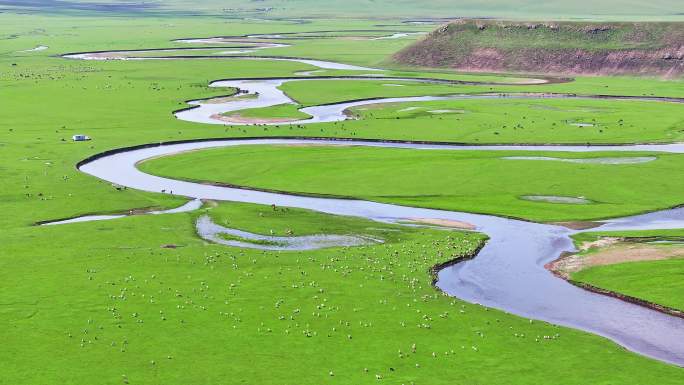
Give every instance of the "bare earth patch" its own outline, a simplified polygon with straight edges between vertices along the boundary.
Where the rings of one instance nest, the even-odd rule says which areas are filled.
[[[673,258],[679,258],[684,257],[684,247],[662,246],[640,243],[627,242],[619,238],[606,237],[596,241],[583,243],[580,247],[580,251],[585,251],[595,248],[599,248],[598,251],[588,254],[569,254],[563,255],[558,259],[548,264],[547,269],[564,278],[569,278],[571,274],[593,266],[600,266],[616,264],[627,262],[662,260]]]
[[[359,110],[371,110],[388,108],[393,106],[397,104],[398,103],[374,103],[372,104],[368,104],[363,107],[364,108],[359,108]],[[353,106],[352,109],[354,109]]]
[[[536,24],[475,20],[459,20],[443,26],[399,51],[393,57],[397,63],[421,67],[441,67],[464,72],[539,73],[558,74],[563,76],[576,75],[648,75],[676,78],[684,74],[684,51],[681,44],[681,23],[663,23],[657,30],[647,23],[615,23],[561,22],[552,24]],[[535,30],[535,36],[552,43],[547,46],[522,46],[511,42],[528,42],[530,29]],[[503,45],[491,40],[488,36],[501,36]],[[602,41],[611,41],[610,47],[601,46]],[[633,34],[634,30],[645,31],[640,36]],[[571,40],[579,44],[565,44]]]
[[[409,221],[415,223],[419,223],[447,227],[462,229],[467,230],[474,230],[477,228],[472,224],[462,221],[443,219],[419,218],[410,218]]]
[[[595,241],[583,243],[580,247],[581,251],[598,248],[598,250],[584,255],[578,254],[565,253],[558,259],[544,266],[555,275],[583,289],[599,294],[615,298],[677,317],[684,318],[684,311],[659,304],[640,298],[595,286],[585,282],[574,281],[571,276],[574,273],[593,266],[601,266],[640,261],[647,261],[664,260],[674,258],[684,258],[684,246],[662,245],[655,245],[651,243],[636,243],[623,238],[605,237]]]
[[[406,112],[421,109],[424,107],[411,106],[413,107],[408,107],[400,110],[397,112]]]
[[[214,98],[201,101],[201,104],[222,104],[230,102],[248,99],[256,99],[257,95],[253,94],[240,94],[236,95],[221,97]]]
[[[599,222],[583,221],[570,221],[568,222],[552,222],[549,224],[561,226],[571,229],[576,230],[584,230],[593,228],[603,225]]]
[[[550,82],[548,79],[543,79],[523,78],[525,79],[521,79],[511,82],[514,84],[530,85],[539,84],[546,84]]]

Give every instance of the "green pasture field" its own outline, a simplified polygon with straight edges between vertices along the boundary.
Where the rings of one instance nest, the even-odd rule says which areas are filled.
[[[176,198],[127,190],[119,191],[104,183],[79,173],[73,166],[81,159],[107,149],[159,141],[222,136],[341,136],[425,140],[462,140],[459,135],[453,136],[450,129],[435,124],[427,131],[423,124],[416,130],[381,130],[376,123],[364,130],[354,127],[370,124],[367,120],[297,127],[251,127],[229,128],[189,123],[175,119],[170,111],[188,106],[184,100],[225,95],[227,90],[206,87],[212,80],[224,78],[290,76],[297,72],[317,69],[311,65],[289,62],[222,60],[104,61],[83,61],[63,59],[55,56],[60,53],[94,50],[164,47],[174,38],[272,32],[277,31],[369,28],[374,22],[321,21],[298,26],[288,23],[272,24],[196,19],[153,19],[79,18],[76,28],[72,19],[65,17],[33,17],[4,14],[0,14],[0,34],[6,38],[0,58],[0,90],[5,106],[0,112],[3,124],[0,146],[6,187],[0,192],[6,215],[0,220],[3,226],[28,225],[37,221],[94,213],[117,212],[139,207],[174,206],[180,203]],[[384,87],[377,82],[353,82],[349,95],[354,88],[364,97],[387,97],[406,94],[414,87],[431,93],[440,88],[442,92],[493,92],[511,89],[537,91],[562,86],[569,92],[578,81],[561,85],[519,86],[427,86],[418,84],[401,87]],[[620,78],[619,83],[634,84],[635,90],[648,85],[666,84],[675,91],[681,82],[643,79]],[[368,40],[346,40],[347,51],[364,52]],[[340,88],[320,89],[321,96],[311,95],[312,100],[328,100],[341,92]],[[458,78],[460,74],[415,72],[413,76]],[[70,136],[79,133],[90,135],[94,140],[86,143],[71,143]],[[374,50],[369,50],[363,65],[371,65],[381,60]],[[20,52],[42,44],[50,48],[37,52]],[[140,32],[135,36],[125,33],[132,28]],[[344,87],[343,82],[327,82],[334,86]],[[309,56],[318,58],[319,52],[313,50]],[[374,45],[393,41],[377,40]],[[296,44],[305,45],[311,43],[307,40]]]
[[[225,203],[206,210],[218,223],[254,232],[283,235],[290,228],[297,235],[323,232],[379,235],[387,242],[383,245],[301,252],[263,252],[208,244],[195,235],[194,222],[200,213],[147,216],[47,227],[33,226],[39,221],[144,208],[168,208],[183,204],[185,198],[118,188],[77,171],[76,163],[98,152],[145,143],[215,137],[294,136],[343,136],[422,140],[458,140],[434,118],[415,116],[434,124],[390,129],[383,118],[296,127],[229,127],[189,123],[173,118],[173,110],[187,107],[186,100],[230,94],[229,90],[207,87],[216,78],[281,77],[318,69],[302,63],[238,60],[77,61],[58,57],[66,52],[173,47],[172,39],[262,33],[355,29],[397,30],[397,24],[417,31],[433,28],[379,20],[314,19],[302,24],[287,20],[238,20],[233,18],[148,14],[138,18],[86,14],[20,15],[0,12],[0,170],[3,180],[0,190],[0,276],[4,284],[0,287],[0,384],[221,384],[245,382],[267,384],[374,383],[382,382],[426,384],[540,384],[552,377],[557,384],[680,384],[684,375],[682,369],[633,354],[601,337],[521,318],[444,296],[431,285],[430,267],[473,252],[485,238],[479,234],[400,227],[291,209],[274,211],[270,207]],[[649,210],[681,202],[680,156],[660,155],[656,162],[629,166],[576,165],[496,160],[502,153],[447,154],[470,166],[525,168],[528,175],[565,171],[571,183],[552,192],[581,193],[580,176],[592,176],[634,189],[612,191],[596,186],[586,196],[608,202],[566,209],[553,205],[556,218],[600,216]],[[293,55],[370,66],[384,66],[389,55],[418,36],[399,40],[301,39],[292,48],[260,51],[259,55]],[[567,84],[530,86],[453,86],[458,93],[527,91],[594,92],[606,83],[610,93],[684,95],[683,82],[644,78],[582,78]],[[653,122],[643,134],[664,141],[677,139],[677,122],[669,105],[643,103]],[[393,69],[389,75],[474,79],[512,79],[520,75],[459,74],[448,71]],[[377,84],[358,86],[359,95],[371,97],[395,96],[425,86],[385,87]],[[262,170],[274,157],[297,149],[251,147],[262,158],[238,163],[240,173],[247,164]],[[340,176],[369,177],[386,166],[377,164],[361,173],[349,158],[340,164]],[[394,151],[341,148],[338,153],[363,155],[367,162],[391,158]],[[451,207],[475,212],[484,207],[506,216],[505,208],[491,206],[485,199],[468,205],[445,199]],[[512,208],[540,218],[548,215],[528,208],[547,204],[512,200]],[[325,100],[340,90],[326,84],[310,100]],[[422,153],[423,160],[451,164],[434,153]],[[71,142],[74,133],[92,136],[89,142]],[[320,150],[300,148],[301,162]],[[334,180],[329,193],[349,193]],[[614,107],[620,113],[638,122],[626,107]],[[395,157],[391,162],[412,167],[420,166]],[[49,46],[45,51],[23,52],[40,45]],[[622,140],[641,139],[630,130]],[[643,192],[647,184],[662,195]],[[397,173],[405,187],[414,183]],[[218,152],[201,152],[198,156],[213,156]],[[590,115],[598,120],[618,117]],[[567,119],[563,111],[552,119]],[[524,141],[537,143],[541,135]],[[158,160],[177,162],[181,157]],[[350,71],[325,71],[331,75]],[[516,114],[524,107],[510,107]]]
[[[671,258],[663,260],[629,262],[600,266],[593,266],[574,273],[570,276],[573,280],[634,297],[676,309],[684,310],[684,258]],[[670,230],[623,231],[615,232],[594,232],[582,233],[574,236],[576,243],[595,241],[601,237],[625,237],[634,242],[660,240],[665,242],[653,246],[665,249],[680,250],[684,232],[681,228]],[[589,249],[580,255],[584,255],[596,252],[596,249]]]
[[[684,258],[674,258],[665,260],[629,262],[612,265],[591,267],[571,275],[574,281],[589,283],[594,286],[620,293],[679,310],[684,309],[684,285],[682,285],[682,277],[684,273]]]
[[[243,146],[208,150],[155,159],[141,164],[141,170],[168,177],[227,183],[264,189],[305,194],[342,196],[405,205],[508,216],[544,222],[599,219],[666,208],[680,204],[684,179],[671,172],[684,162],[683,155],[656,154],[657,160],[646,163],[625,165],[603,164],[575,164],[555,161],[502,159],[511,156],[542,156],[564,158],[646,156],[653,154],[597,153],[587,154],[508,151],[475,151],[421,150],[327,146]],[[591,204],[569,204],[528,201],[520,197],[537,195],[546,196],[581,197],[590,200]],[[328,172],[331,163],[335,165],[335,173]]]
[[[563,99],[530,99],[509,97],[484,99],[379,104],[354,107],[350,111],[361,120],[345,122],[346,129],[361,137],[373,137],[390,132],[397,139],[415,139],[418,131],[422,140],[446,141],[472,143],[634,143],[671,142],[681,140],[684,131],[683,104],[669,102],[575,98]],[[287,82],[280,88],[304,106],[324,104],[353,99],[372,99],[383,95],[404,96],[468,94],[486,93],[492,87],[424,84],[395,81],[358,81],[315,80],[306,82]]]
[[[599,337],[513,316],[443,296],[431,286],[430,266],[472,252],[484,238],[477,234],[390,226],[358,219],[336,217],[293,209],[273,211],[271,207],[226,203],[207,211],[219,223],[254,232],[283,234],[290,229],[297,235],[322,233],[369,234],[386,240],[382,245],[300,252],[266,252],[207,244],[194,236],[193,221],[200,213],[131,217],[118,220],[38,228],[15,228],[4,232],[1,246],[3,279],[2,340],[3,383],[43,384],[48,383],[237,383],[244,380],[265,383],[377,383],[376,374],[387,382],[444,384],[461,383],[510,384],[536,382],[562,371],[568,374],[557,379],[559,384],[574,384],[590,376],[597,383],[642,383],[678,384],[682,369],[639,357]]]
[[[229,116],[239,115],[240,117],[247,118],[271,118],[302,119],[309,119],[311,116],[298,110],[298,106],[294,104],[280,104],[269,107],[240,110],[223,114]]]

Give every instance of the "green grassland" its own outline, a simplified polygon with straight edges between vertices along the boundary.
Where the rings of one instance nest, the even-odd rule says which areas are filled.
[[[323,80],[297,81],[288,82],[278,87],[289,96],[304,106],[310,106],[335,103],[350,100],[379,98],[384,96],[397,97],[454,94],[468,90],[475,91],[488,89],[483,86],[470,87],[466,86],[424,83],[417,83],[408,81],[382,80]]]
[[[630,262],[600,266],[593,266],[572,274],[571,278],[576,281],[590,284],[594,286],[620,293],[672,308],[684,310],[684,258],[671,258],[663,260]],[[684,235],[684,231],[680,229],[672,230],[625,231],[615,232],[592,232],[579,234],[574,237],[577,243],[597,240],[601,237],[625,237],[634,242],[660,240],[674,242],[654,245],[654,247],[677,250],[681,249],[681,240]],[[584,255],[598,251],[594,248],[582,253]]]
[[[681,112],[683,108],[680,104],[643,101],[586,99],[535,99],[495,98],[493,99],[461,100],[382,104],[351,108],[351,112],[361,120],[345,122],[346,130],[362,137],[375,137],[379,135],[390,135],[398,139],[416,139],[416,133],[420,131],[420,139],[427,140],[475,143],[626,143],[671,142],[681,140],[684,126]],[[388,94],[387,88],[393,96],[441,95],[479,93],[485,87],[425,85],[412,85],[408,82],[372,81],[353,81],[349,82],[316,80],[318,81],[285,83],[281,88],[290,96],[306,106],[343,101],[356,94],[361,100]],[[331,89],[330,93],[315,93],[322,88]],[[404,87],[387,87],[387,84],[402,84]],[[577,127],[584,123],[592,126]]]
[[[224,203],[208,211],[218,223],[250,231],[283,235],[288,228],[298,235],[325,232],[381,235],[386,245],[301,252],[263,252],[208,244],[196,237],[193,223],[199,213],[131,217],[117,220],[48,227],[31,226],[37,221],[150,207],[168,208],[182,204],[183,198],[123,189],[78,172],[76,162],[105,150],[144,143],[210,137],[272,136],[357,136],[333,123],[298,127],[227,127],[188,123],[174,118],[171,111],[188,106],[184,101],[228,94],[225,90],[207,87],[211,80],[226,78],[285,76],[317,68],[301,63],[236,60],[108,61],[88,62],[58,58],[59,53],[97,50],[175,47],[172,38],[349,29],[396,29],[399,19],[390,27],[375,27],[376,20],[311,20],[305,24],[198,17],[122,17],[0,14],[0,99],[0,171],[4,179],[0,191],[0,279],[0,340],[0,384],[219,384],[244,382],[270,384],[377,383],[376,374],[393,383],[466,384],[539,384],[551,378],[558,384],[680,384],[684,375],[679,368],[633,354],[598,336],[523,319],[443,296],[431,286],[430,266],[471,253],[483,239],[482,235],[391,226],[291,209],[273,212],[271,208]],[[370,66],[383,64],[390,53],[410,41],[324,39],[299,40],[294,47],[275,52]],[[658,161],[634,166],[648,174],[641,176],[663,195],[626,203],[646,188],[646,182],[633,191],[596,192],[614,197],[605,213],[639,211],[677,202],[679,156],[660,156]],[[473,91],[544,90],[593,92],[608,83],[611,93],[684,95],[682,82],[643,78],[580,78],[574,83],[539,86],[472,86]],[[443,128],[436,124],[407,127],[394,133],[377,118],[344,123],[345,129],[354,124],[369,125],[354,132],[376,138],[431,139]],[[665,141],[676,121],[670,111],[658,104],[648,134]],[[588,166],[580,172],[634,186],[634,172],[620,166],[605,166],[615,177]],[[363,95],[394,96],[409,88],[375,85]],[[445,71],[415,71],[408,76],[455,78],[471,76]],[[288,148],[259,149],[263,162],[258,167],[268,164],[268,152],[290,152]],[[555,167],[538,162],[525,166],[531,174]],[[497,155],[480,154],[484,166],[498,165]],[[91,142],[73,143],[70,137],[82,133],[93,137]],[[320,100],[339,90],[322,87]],[[49,46],[45,51],[21,52],[39,45]],[[469,92],[470,87],[456,85],[457,92]],[[559,336],[535,342],[536,336]],[[401,67],[387,73],[407,73]]]
[[[255,232],[283,234],[289,228],[297,234],[318,233],[360,233],[383,237],[385,245],[300,252],[265,252],[205,244],[194,235],[193,220],[198,214],[182,214],[126,218],[107,222],[77,224],[45,228],[14,229],[4,232],[1,248],[3,277],[2,338],[6,347],[0,353],[3,363],[3,383],[203,383],[238,383],[246,379],[266,383],[377,383],[376,374],[391,382],[499,384],[538,382],[561,371],[569,374],[556,380],[561,384],[574,384],[590,377],[597,383],[678,383],[682,370],[628,353],[600,337],[527,320],[442,296],[432,287],[429,269],[433,264],[471,252],[482,239],[480,235],[391,226],[355,219],[339,218],[295,209],[274,211],[269,207],[232,204],[223,204],[209,211],[217,222]],[[559,335],[552,340],[535,338]],[[176,249],[159,248],[172,243]],[[49,357],[36,365],[36,358]]]
[[[84,62],[53,57],[58,53],[105,49],[128,49],[168,45],[171,39],[199,34],[208,36],[225,34],[266,33],[275,28],[285,30],[294,28],[287,22],[277,26],[201,19],[77,19],[78,27],[71,26],[77,21],[62,17],[32,17],[1,14],[0,32],[5,38],[0,63],[0,94],[6,105],[0,112],[3,123],[0,150],[5,188],[0,189],[1,203],[6,214],[0,221],[4,225],[27,225],[37,221],[100,212],[117,212],[139,207],[168,207],[180,204],[180,199],[128,190],[119,191],[104,183],[77,172],[74,166],[79,160],[103,150],[153,141],[236,135],[262,135],[262,131],[225,132],[223,127],[197,125],[175,120],[170,111],[187,106],[183,100],[226,94],[225,90],[208,88],[209,81],[227,77],[291,76],[294,72],[317,69],[302,63],[234,60]],[[373,23],[341,25],[324,21],[305,26],[311,29],[368,28]],[[70,136],[78,133],[88,134],[93,140],[87,143],[71,143]],[[49,46],[48,50],[37,52],[20,52],[41,44]],[[125,32],[134,27],[139,33],[135,37]],[[282,129],[273,134],[290,134],[294,131]],[[307,128],[295,131],[299,136],[311,131]]]
[[[159,175],[187,179],[221,182],[264,189],[310,194],[336,195],[397,204],[501,215],[540,221],[591,220],[665,208],[679,204],[684,180],[671,171],[681,167],[684,156],[659,154],[657,160],[648,163],[624,165],[596,164],[574,164],[554,161],[508,160],[501,157],[530,155],[569,158],[629,156],[623,153],[582,154],[574,153],[549,153],[510,151],[468,151],[462,152],[327,146],[300,147],[286,146],[247,146],[214,149],[155,159],[141,164],[141,169]],[[562,204],[527,201],[520,198],[529,195],[584,197],[592,204]],[[335,164],[335,173],[327,172],[330,164]],[[650,155],[636,152],[636,156]]]
[[[624,294],[676,309],[684,309],[684,286],[681,279],[684,275],[684,258],[673,258],[668,260],[631,262],[612,265],[588,268],[572,275],[572,279],[579,282],[584,282],[608,290]]]
[[[371,28],[374,22],[336,22],[323,20],[303,25],[250,23],[210,19],[153,19],[79,18],[76,28],[73,20],[65,17],[15,16],[1,13],[0,34],[5,37],[0,63],[0,92],[6,105],[0,112],[4,128],[0,144],[5,186],[0,192],[5,213],[0,222],[4,226],[28,225],[37,221],[93,213],[117,212],[140,207],[166,207],[179,205],[178,199],[128,190],[120,191],[75,171],[74,164],[89,155],[112,148],[165,140],[227,136],[342,136],[426,140],[467,140],[451,129],[437,124],[400,127],[409,120],[399,119],[397,129],[381,120],[373,123],[364,120],[333,124],[296,127],[251,127],[231,128],[193,124],[174,119],[170,111],[187,106],[184,100],[227,94],[225,90],[206,87],[210,81],[228,77],[290,76],[299,71],[317,69],[309,65],[291,62],[196,60],[89,62],[62,59],[54,56],[59,53],[93,50],[165,47],[173,38],[280,31]],[[589,91],[602,82],[622,87],[621,92],[639,94],[662,89],[664,94],[674,95],[684,93],[682,82],[638,78],[579,78],[576,82],[558,85],[524,86],[453,86],[456,93],[557,90],[562,92]],[[450,87],[418,84],[401,87],[384,87],[378,82],[354,82],[346,92],[343,82],[328,82],[318,96],[310,95],[311,102],[337,100],[340,94],[376,97],[406,95],[414,87],[418,87],[414,94],[423,92],[450,93]],[[346,52],[355,52],[361,65],[374,65],[384,60],[385,52],[375,48],[387,41],[348,40],[333,56],[313,49],[308,56],[325,59],[343,58]],[[426,73],[414,72],[413,76],[457,78],[459,74],[434,72]],[[69,137],[84,132],[95,139],[88,143],[71,143]],[[19,52],[42,44],[50,47],[39,52]],[[305,94],[292,89],[295,98],[306,100]],[[489,141],[501,141],[492,131],[488,132]],[[132,28],[139,32],[134,36],[124,32]],[[407,71],[389,73],[404,76]],[[307,40],[296,44],[304,45],[313,43]]]
[[[684,98],[684,81],[678,80],[667,81],[658,79],[623,77],[588,77],[576,79],[569,83],[532,85],[452,85],[395,81],[390,79],[382,80],[352,80],[344,81],[320,79],[303,82],[294,81],[285,83],[279,88],[305,106],[331,103],[354,99],[366,99],[380,97],[392,97],[426,95],[488,93],[525,93],[530,92],[547,93],[559,93],[585,95],[640,96],[647,97],[652,96]],[[388,72],[388,75],[401,77],[410,75],[428,78],[433,77],[454,80],[489,82],[523,82],[525,78],[500,77],[479,75],[450,75],[415,72],[411,74],[401,71]],[[388,87],[383,84],[400,84],[404,87]],[[326,77],[338,73],[325,73]],[[323,88],[329,92],[317,92]]]

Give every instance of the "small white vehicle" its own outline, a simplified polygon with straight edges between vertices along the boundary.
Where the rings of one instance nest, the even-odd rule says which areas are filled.
[[[89,136],[81,134],[76,134],[78,135],[73,135],[72,140],[75,141],[87,141],[92,139]]]

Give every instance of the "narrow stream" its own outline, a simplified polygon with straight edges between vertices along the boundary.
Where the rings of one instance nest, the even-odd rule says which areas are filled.
[[[652,151],[684,153],[684,144],[617,146],[470,146],[346,141],[303,139],[230,139],[224,140],[171,144],[128,150],[99,157],[80,166],[81,171],[107,181],[139,190],[171,193],[192,198],[231,201],[304,208],[332,214],[362,217],[385,222],[399,222],[414,218],[455,220],[472,224],[480,231],[490,236],[490,240],[476,258],[446,268],[439,272],[437,286],[449,294],[466,301],[500,309],[524,317],[542,320],[587,331],[607,337],[633,351],[668,362],[684,366],[684,319],[671,316],[609,297],[588,292],[552,275],[543,266],[565,251],[574,251],[570,237],[576,231],[561,227],[485,215],[410,207],[364,201],[306,197],[208,185],[164,178],[147,174],[136,168],[137,163],[151,158],[210,148],[251,145],[316,144],[465,151],[474,150],[574,151],[579,152],[606,151]],[[595,230],[629,230],[684,227],[684,209],[676,209],[610,221]]]
[[[228,228],[215,223],[207,214],[199,217],[196,223],[196,227],[199,237],[212,242],[236,247],[275,251],[312,250],[333,247],[347,247],[382,243],[382,240],[358,235],[320,234],[294,236],[269,236],[252,233],[238,229]]]
[[[339,81],[395,81],[440,84],[458,84],[462,82],[448,80],[384,77],[380,79],[370,76],[356,76],[354,77],[319,77],[297,78],[263,79],[243,79],[215,81],[211,83],[210,87],[238,89],[243,98],[221,102],[217,102],[220,98],[189,101],[190,108],[178,111],[174,114],[178,119],[205,124],[240,125],[246,125],[253,124],[237,121],[227,121],[220,116],[228,113],[242,110],[269,107],[282,104],[297,104],[278,87],[288,82],[300,82],[320,80]],[[588,95],[533,93],[512,93],[510,94],[462,94],[435,96],[392,97],[350,101],[316,106],[305,107],[298,110],[311,116],[310,118],[285,122],[264,122],[259,125],[308,124],[313,123],[345,121],[352,118],[345,112],[351,108],[375,104],[477,99],[605,99],[683,103],[684,99],[622,96]]]

